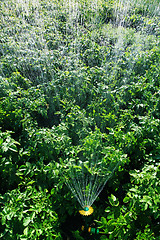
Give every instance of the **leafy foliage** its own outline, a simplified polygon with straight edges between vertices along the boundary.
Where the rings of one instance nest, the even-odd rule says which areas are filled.
[[[159,167],[152,165],[147,165],[141,171],[137,170],[131,173],[131,182],[132,184],[125,197],[123,201],[126,205],[121,205],[117,198],[112,194],[109,198],[109,205],[105,211],[107,215],[107,218],[102,217],[100,223],[102,228],[105,228],[105,231],[108,235],[108,239],[114,239],[116,236],[118,240],[122,238],[126,239],[130,238],[133,239],[140,239],[144,237],[149,240],[150,236],[153,239],[159,239],[154,236],[154,233],[159,234],[159,225],[158,221],[159,217],[159,212],[158,208],[160,203],[159,194],[158,195],[160,184],[158,179],[159,173]],[[136,233],[137,229],[141,229],[138,233]],[[141,233],[142,229],[143,229],[144,233]],[[137,236],[136,238],[135,233]]]
[[[57,215],[52,209],[52,203],[49,195],[46,190],[42,192],[35,190],[30,184],[24,192],[19,192],[21,191],[15,189],[10,192],[6,193],[1,199],[1,204],[6,204],[2,208],[1,216],[2,222],[1,221],[2,226],[1,227],[5,231],[1,234],[1,238],[5,237],[7,239],[45,239],[43,238],[50,239],[62,239],[58,230],[58,220]]]
[[[70,238],[79,239],[159,239],[159,207],[160,201],[159,197],[160,123],[160,58],[159,37],[160,31],[159,0],[109,1],[100,0],[94,1],[73,0],[69,1],[45,0],[35,1],[1,0],[0,5],[0,174],[0,237],[7,240],[12,239],[66,239]],[[123,162],[117,169],[103,190],[94,206],[94,219],[103,235],[95,236],[82,233],[77,219],[78,205],[74,197],[65,184],[64,167],[70,169],[76,161],[86,160],[86,166],[85,171],[94,171],[101,175],[96,169],[90,169],[89,161],[95,162],[98,156],[99,165],[104,166],[108,163]],[[105,171],[100,173],[105,177]]]

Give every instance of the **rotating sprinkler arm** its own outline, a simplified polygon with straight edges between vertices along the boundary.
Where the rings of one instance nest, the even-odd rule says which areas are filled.
[[[94,210],[93,209],[91,206],[84,206],[82,210],[79,210],[79,213],[84,216],[88,216],[92,214]]]

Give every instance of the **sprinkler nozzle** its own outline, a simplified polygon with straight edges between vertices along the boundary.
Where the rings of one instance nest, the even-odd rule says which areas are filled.
[[[89,207],[83,207],[85,208],[82,210],[87,211],[89,210]]]
[[[94,210],[93,209],[91,206],[84,206],[82,210],[79,210],[79,213],[84,216],[88,216],[92,214]]]

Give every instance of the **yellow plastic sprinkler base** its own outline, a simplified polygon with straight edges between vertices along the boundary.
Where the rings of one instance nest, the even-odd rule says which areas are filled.
[[[93,209],[91,206],[84,206],[83,210],[79,210],[79,213],[84,216],[88,216],[92,214],[94,210]]]

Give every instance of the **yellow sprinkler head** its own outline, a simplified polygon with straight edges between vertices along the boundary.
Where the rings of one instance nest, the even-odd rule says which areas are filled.
[[[93,209],[91,206],[84,206],[82,210],[79,210],[79,213],[84,216],[88,216],[92,214],[94,210]]]

